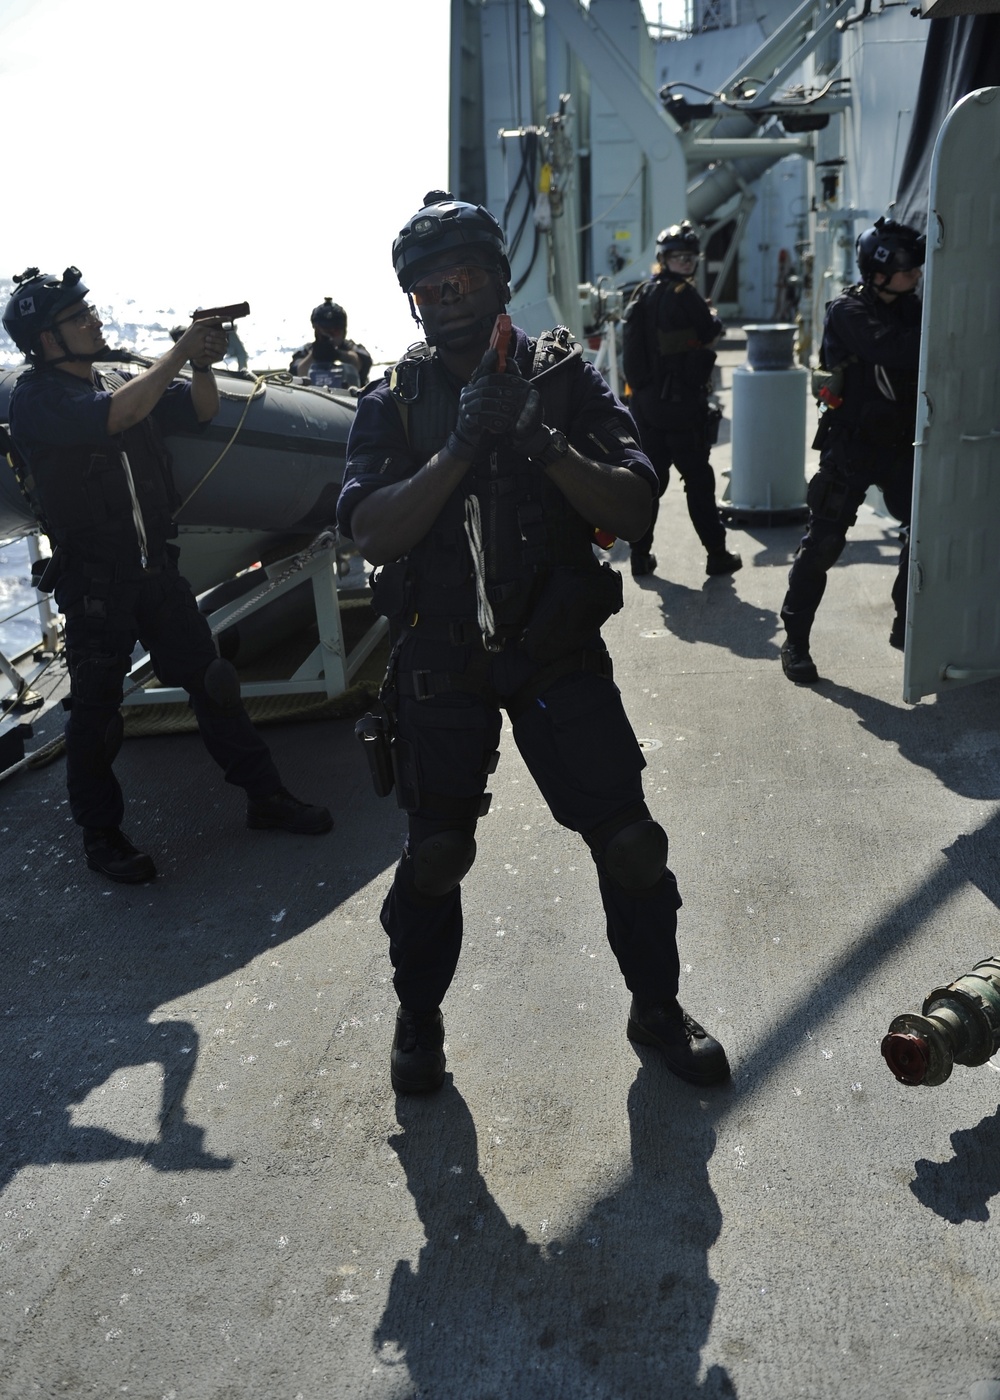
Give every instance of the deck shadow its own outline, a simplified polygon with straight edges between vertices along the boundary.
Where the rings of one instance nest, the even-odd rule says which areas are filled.
[[[997,706],[1000,701],[1000,681],[988,681],[938,696],[934,703],[913,706],[891,703],[834,681],[823,684],[823,697],[857,714],[860,725],[882,742],[895,744],[901,758],[932,773],[944,786],[960,795],[977,800],[1000,800],[1000,735],[996,723]]]
[[[974,1128],[958,1130],[950,1135],[953,1157],[942,1163],[921,1159],[915,1163],[916,1175],[909,1188],[922,1204],[948,1222],[958,1224],[968,1221],[987,1222],[990,1218],[989,1201],[1000,1192],[1000,1108],[993,1114],[984,1118]]]
[[[727,1371],[715,1365],[699,1380],[700,1354],[710,1330],[718,1290],[708,1271],[708,1252],[721,1229],[721,1212],[709,1182],[708,1164],[714,1149],[716,1107],[704,1103],[652,1058],[641,1065],[628,1095],[632,1168],[623,1183],[593,1203],[569,1233],[544,1245],[530,1241],[521,1226],[511,1223],[491,1194],[480,1169],[476,1128],[469,1108],[449,1078],[443,1091],[429,1100],[398,1100],[397,1112],[403,1131],[389,1140],[399,1156],[426,1235],[415,1271],[407,1259],[396,1264],[384,1313],[373,1338],[376,1351],[405,1362],[414,1395],[442,1400],[499,1400],[515,1393],[519,1400],[548,1400],[556,1393],[580,1398],[648,1395],[719,1400],[737,1395]]]
[[[742,658],[776,660],[780,650],[773,638],[779,624],[777,613],[740,599],[733,575],[706,578],[701,587],[695,588],[654,575],[641,576],[635,583],[645,590],[658,595],[664,625],[679,641],[716,646]]]
[[[119,765],[130,806],[126,830],[154,853],[162,876],[149,886],[111,885],[85,868],[77,829],[67,813],[62,763],[29,775],[7,794],[18,804],[4,828],[5,898],[0,914],[0,948],[4,969],[4,994],[0,1009],[0,1191],[23,1166],[141,1158],[158,1171],[224,1170],[232,1163],[205,1150],[204,1131],[188,1116],[184,1101],[202,1048],[194,1021],[161,1009],[221,980],[320,923],[397,860],[402,816],[394,804],[375,799],[349,720],[268,730],[268,736],[290,788],[330,801],[338,824],[333,833],[313,838],[245,830],[242,792],[226,788],[196,735],[135,741],[125,747]],[[124,1107],[115,1109],[116,1132],[73,1121],[77,1109],[91,1094],[140,1066],[152,1066],[163,1084],[159,1104],[145,1103],[140,1121],[119,1123]]]

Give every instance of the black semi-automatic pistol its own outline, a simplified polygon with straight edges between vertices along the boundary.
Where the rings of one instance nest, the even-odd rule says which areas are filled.
[[[199,308],[192,315],[192,322],[217,321],[223,323],[232,322],[239,318],[248,316],[250,311],[248,302],[210,308]]]

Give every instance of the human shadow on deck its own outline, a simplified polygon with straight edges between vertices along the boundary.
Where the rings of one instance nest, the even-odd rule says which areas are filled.
[[[939,696],[936,701],[912,707],[891,703],[835,682],[823,683],[822,697],[856,713],[862,726],[882,742],[895,744],[902,758],[933,773],[943,785],[962,796],[978,800],[1000,799],[1000,730],[995,722],[1000,695],[1000,682],[989,681]]]
[[[962,1129],[950,1134],[954,1157],[943,1163],[922,1159],[915,1164],[916,1175],[911,1185],[912,1192],[921,1203],[944,1219],[954,1224],[970,1221],[989,1221],[989,1200],[1000,1192],[1000,1108],[971,1129]]]
[[[383,1317],[372,1339],[386,1365],[400,1352],[409,1374],[412,1400],[548,1400],[557,1395],[582,1400],[615,1400],[624,1395],[656,1395],[668,1400],[719,1400],[737,1395],[727,1371],[714,1364],[699,1382],[700,1355],[711,1325],[718,1289],[708,1273],[708,1252],[721,1229],[721,1215],[706,1168],[715,1146],[715,1101],[707,1107],[651,1057],[639,1069],[628,1096],[632,1159],[630,1175],[609,1194],[593,1203],[571,1233],[542,1245],[529,1241],[522,1227],[511,1222],[491,1195],[480,1170],[476,1129],[467,1105],[451,1081],[431,1100],[398,1099],[397,1112],[403,1133],[390,1139],[402,1163],[426,1236],[416,1271],[403,1259],[395,1268]],[[566,1174],[572,1170],[571,1145],[566,1144]]]
[[[772,611],[744,601],[739,596],[734,576],[708,577],[700,588],[693,588],[652,574],[636,579],[637,586],[658,594],[664,625],[679,641],[719,646],[737,656],[754,659],[777,659],[779,645],[772,640],[778,624],[778,616]]]
[[[0,921],[4,993],[0,1009],[0,1191],[23,1166],[139,1158],[161,1171],[226,1170],[233,1162],[205,1145],[213,1110],[185,1102],[206,1034],[229,1025],[228,1035],[245,1035],[249,1013],[242,1003],[228,1016],[218,994],[204,1002],[196,992],[226,978],[318,923],[394,862],[399,852],[402,817],[395,805],[375,799],[349,721],[270,729],[267,736],[290,788],[330,802],[338,825],[332,834],[314,838],[245,830],[243,792],[225,788],[195,735],[145,739],[127,744],[118,765],[131,803],[126,825],[130,835],[153,852],[164,875],[149,887],[111,886],[85,867],[78,833],[65,811],[62,764],[42,770],[10,795],[20,806],[2,838],[7,877]],[[186,1013],[187,999],[219,1015],[213,1025]],[[138,1073],[144,1092],[125,1087]]]
[[[767,527],[745,524],[739,527],[762,547],[754,554],[753,567],[757,569],[768,567],[789,570],[801,540],[807,530],[807,521],[803,520],[799,525]],[[880,538],[863,538],[849,530],[844,550],[831,572],[831,577],[835,577],[837,571],[855,564],[883,564],[896,567],[902,545],[897,524],[884,522]],[[739,550],[739,534],[730,536],[729,547]]]

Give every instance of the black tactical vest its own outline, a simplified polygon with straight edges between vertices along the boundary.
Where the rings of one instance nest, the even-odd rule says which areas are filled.
[[[477,618],[477,595],[466,522],[470,494],[478,501],[487,590],[499,637],[521,631],[542,586],[554,568],[600,569],[592,548],[594,530],[539,467],[505,444],[481,448],[465,478],[449,499],[430,532],[408,553],[406,571],[405,607],[411,615],[458,620]],[[390,375],[390,387],[404,420],[411,451],[422,465],[441,448],[456,421],[459,392],[426,344],[412,346]],[[543,397],[545,423],[569,434],[570,376],[578,371],[579,350],[564,327],[555,329],[532,344],[532,378]]]
[[[149,562],[161,560],[165,542],[179,533],[171,515],[180,503],[171,474],[169,456],[155,423],[149,417],[121,434],[100,442],[66,445],[40,444],[33,449],[22,486],[51,542],[62,546],[70,561],[141,568],[140,549],[127,477],[122,460],[123,451],[127,456],[146,532]]]

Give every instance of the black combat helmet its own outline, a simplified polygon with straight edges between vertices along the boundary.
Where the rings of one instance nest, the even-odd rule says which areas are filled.
[[[474,250],[487,253],[501,275],[506,289],[510,281],[511,272],[502,228],[496,218],[483,206],[455,200],[449,192],[436,190],[425,195],[423,206],[404,226],[394,241],[392,249],[393,265],[402,290],[408,293],[420,275],[422,265],[445,250],[459,254]],[[508,290],[503,301],[510,300]]]
[[[680,224],[670,226],[662,230],[657,237],[656,253],[658,261],[662,264],[671,256],[688,254],[697,256],[700,252],[700,242],[697,232],[690,222],[686,220]]]
[[[15,288],[2,317],[2,324],[9,337],[26,356],[39,352],[38,337],[42,331],[52,329],[61,311],[85,298],[89,289],[82,283],[80,269],[68,267],[60,279],[50,274],[41,274],[36,266],[14,277]]]
[[[890,219],[879,218],[872,227],[862,232],[856,240],[857,263],[863,278],[867,282],[875,273],[884,273],[888,280],[896,271],[908,271],[922,266],[925,260],[926,241],[924,236],[911,227]]]
[[[312,310],[311,319],[312,325],[346,332],[347,316],[345,309],[339,304],[335,303],[330,296],[324,298],[324,302]]]

